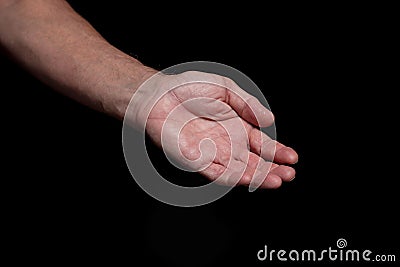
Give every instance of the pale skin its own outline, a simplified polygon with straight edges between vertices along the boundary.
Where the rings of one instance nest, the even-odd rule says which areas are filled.
[[[0,45],[3,50],[34,75],[53,88],[83,104],[121,120],[123,119],[130,100],[142,83],[157,72],[109,44],[92,26],[75,12],[64,0],[0,0]],[[277,188],[284,182],[293,180],[296,171],[290,165],[298,162],[298,155],[293,149],[278,142],[274,142],[260,132],[257,126],[265,127],[273,123],[274,118],[271,112],[226,77],[216,77],[227,86],[219,86],[211,84],[192,84],[179,87],[169,92],[160,99],[152,110],[145,126],[146,131],[155,143],[161,145],[161,129],[168,115],[177,106],[193,98],[204,97],[217,100],[224,104],[222,113],[220,105],[207,104],[194,106],[184,105],[175,116],[176,121],[190,114],[202,114],[206,112],[215,118],[211,120],[200,117],[188,123],[179,134],[179,130],[172,127],[163,130],[170,136],[179,136],[179,146],[184,157],[194,160],[200,156],[199,142],[208,137],[216,144],[216,154],[207,168],[199,172],[210,180],[215,180],[228,168],[235,166],[243,169],[238,185],[248,185],[255,174],[263,177],[262,188]],[[221,124],[236,123],[240,121],[247,134],[228,134]],[[232,156],[238,165],[228,166],[228,161]],[[235,152],[231,152],[231,145],[240,146]],[[151,101],[144,94],[141,102]],[[270,165],[271,171],[263,172],[265,166]],[[175,75],[165,79],[176,79],[180,75]],[[234,87],[236,91],[227,90],[228,87]],[[140,120],[136,123],[146,123]]]

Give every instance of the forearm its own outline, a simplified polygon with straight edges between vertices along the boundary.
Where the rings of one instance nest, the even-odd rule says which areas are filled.
[[[41,80],[57,90],[90,107],[121,119],[133,93],[143,81],[156,71],[144,66],[138,61],[115,48],[102,38],[86,21],[73,11],[71,7],[64,1],[53,0],[17,1],[0,1],[0,44],[7,52]],[[2,2],[10,2],[11,4],[1,5]]]

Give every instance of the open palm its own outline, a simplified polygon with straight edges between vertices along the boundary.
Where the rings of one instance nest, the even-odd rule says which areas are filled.
[[[169,158],[184,168],[198,171],[209,179],[228,184],[250,185],[252,180],[257,181],[258,185],[264,188],[278,188],[283,181],[291,181],[295,175],[294,169],[284,164],[296,164],[298,156],[294,150],[273,140],[257,128],[271,126],[274,119],[272,113],[262,105],[258,100],[241,89],[232,81],[224,77],[213,75],[213,79],[217,80],[217,84],[201,82],[189,83],[175,88],[162,96],[152,109],[146,124],[146,130],[149,135],[157,144],[161,145]]]

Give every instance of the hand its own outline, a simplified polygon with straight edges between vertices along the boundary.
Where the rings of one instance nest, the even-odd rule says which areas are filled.
[[[139,95],[136,99],[137,121],[146,122],[146,131],[155,143],[162,146],[168,157],[172,159],[185,168],[198,171],[209,179],[225,184],[253,185],[252,179],[259,186],[263,188],[278,188],[283,182],[294,179],[295,173],[294,168],[284,165],[297,163],[298,158],[297,153],[292,149],[272,139],[260,131],[257,127],[268,127],[275,121],[272,113],[255,98],[240,88],[231,80],[225,77],[212,74],[197,72],[186,72],[178,75],[162,75],[155,84],[147,85],[147,89],[139,91]],[[144,114],[146,109],[149,113],[148,120]]]

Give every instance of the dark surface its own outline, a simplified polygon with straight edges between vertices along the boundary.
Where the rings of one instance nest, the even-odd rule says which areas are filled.
[[[214,203],[198,208],[178,208],[165,205],[151,198],[139,188],[130,176],[124,160],[121,141],[121,123],[78,104],[54,92],[5,59],[1,57],[3,104],[3,152],[7,157],[2,179],[13,184],[4,188],[11,193],[5,204],[9,207],[11,227],[7,230],[13,237],[8,247],[17,252],[16,261],[89,263],[109,261],[115,265],[120,261],[132,266],[143,260],[150,264],[168,263],[174,266],[222,266],[239,262],[246,266],[272,264],[257,262],[256,253],[265,244],[277,249],[321,249],[335,245],[337,238],[346,238],[351,248],[368,249],[383,253],[398,253],[398,190],[395,185],[398,179],[398,138],[395,128],[399,113],[394,91],[398,89],[397,73],[392,69],[394,41],[390,27],[392,18],[377,19],[372,15],[361,18],[346,14],[291,17],[286,10],[279,10],[279,19],[269,19],[270,12],[252,15],[250,20],[240,16],[247,11],[239,7],[242,13],[221,12],[208,8],[184,14],[173,8],[137,7],[129,8],[118,1],[90,6],[79,1],[69,1],[86,18],[114,45],[150,66],[160,69],[185,61],[204,60],[220,62],[236,68],[248,75],[263,91],[276,117],[278,140],[295,148],[300,156],[295,180],[278,190],[248,193],[245,188],[238,188]],[[181,24],[190,24],[194,30],[181,29]]]

